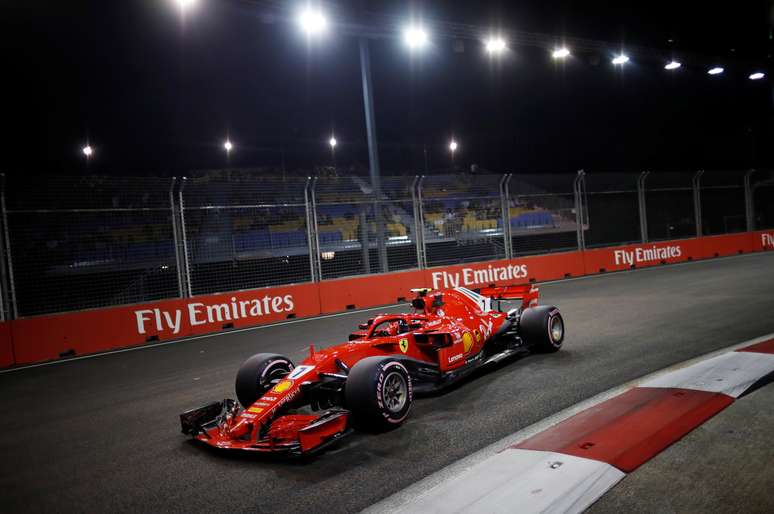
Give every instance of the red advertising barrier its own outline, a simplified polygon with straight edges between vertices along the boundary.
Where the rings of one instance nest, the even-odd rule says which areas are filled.
[[[750,233],[739,233],[737,234],[704,237],[699,240],[703,246],[706,258],[720,257],[753,252],[753,243]]]
[[[774,250],[774,230],[770,230],[768,231],[763,231],[755,232],[751,233],[752,239],[752,251],[759,251]]]
[[[305,284],[163,301],[159,302],[20,319],[11,322],[16,364],[24,364],[98,352],[224,330],[277,322],[296,317],[314,316],[320,313],[319,298],[317,284]]]
[[[695,238],[676,241],[672,241],[587,250],[583,254],[586,274],[591,274],[630,269],[701,259],[706,257],[706,252],[701,240]]]
[[[13,343],[11,335],[11,323],[5,322],[0,324],[0,368],[12,366],[15,362],[13,351]]]
[[[424,270],[425,278],[425,285],[432,288],[465,287],[473,288],[493,284],[500,285],[552,280],[584,275],[582,252],[568,252],[539,256],[519,257],[509,260],[502,260],[479,263],[475,263],[438,268],[432,268]]]
[[[288,319],[392,304],[411,297],[410,288],[476,287],[552,280],[598,273],[774,249],[774,231],[755,232],[577,251],[391,273],[203,296],[21,319],[0,324],[0,367],[33,363],[221,331],[278,322]]]
[[[423,271],[417,270],[392,273],[381,275],[371,275],[359,277],[328,280],[318,283],[321,310],[324,314],[344,311],[350,309],[357,309],[390,304],[405,300],[411,297],[410,288],[425,287]]]

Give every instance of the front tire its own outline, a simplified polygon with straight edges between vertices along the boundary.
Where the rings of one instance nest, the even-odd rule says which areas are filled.
[[[539,351],[548,353],[558,351],[562,346],[564,335],[564,322],[558,308],[554,306],[539,306],[525,309],[521,314],[519,322],[519,335],[525,343]]]
[[[255,354],[245,361],[240,367],[237,374],[235,384],[235,392],[240,404],[245,408],[249,407],[269,390],[272,386],[272,380],[284,377],[292,371],[294,366],[291,360],[281,355],[267,353]]]
[[[403,423],[408,416],[413,402],[413,385],[407,368],[397,359],[390,357],[368,357],[356,363],[349,372],[345,389],[346,406],[352,412],[356,422],[373,429],[382,430],[398,426]]]

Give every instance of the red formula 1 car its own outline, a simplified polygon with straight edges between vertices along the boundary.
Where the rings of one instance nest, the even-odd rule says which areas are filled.
[[[348,342],[318,351],[310,346],[310,355],[298,366],[282,355],[264,353],[255,355],[242,364],[236,376],[236,401],[228,399],[180,414],[182,432],[215,448],[268,452],[281,452],[297,455],[317,451],[347,434],[353,426],[368,426],[382,429],[400,425],[409,414],[415,394],[439,390],[461,379],[477,369],[531,349],[548,352],[560,350],[564,336],[564,323],[558,309],[551,306],[537,306],[538,289],[532,285],[482,288],[476,292],[463,288],[436,290],[418,289],[412,302],[413,312],[406,314],[385,314],[374,317],[350,335]],[[521,300],[520,307],[502,311],[502,300]]]

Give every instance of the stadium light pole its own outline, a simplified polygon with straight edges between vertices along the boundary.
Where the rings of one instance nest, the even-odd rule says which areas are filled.
[[[379,259],[380,271],[385,272],[389,270],[385,241],[384,224],[381,218],[381,207],[379,202],[381,195],[380,166],[378,152],[376,130],[376,124],[373,101],[373,89],[370,60],[370,50],[368,37],[360,35],[359,40],[359,48],[364,106],[369,156],[370,178],[374,196],[374,218],[376,222],[377,234],[377,244]]]
[[[380,266],[380,271],[387,272],[388,266],[384,232],[384,225],[381,221],[380,206],[381,188],[380,169],[376,131],[376,124],[373,101],[373,85],[371,72],[369,38],[366,34],[361,34],[358,38],[363,97],[369,157],[369,172],[374,198],[373,213],[377,229],[377,242]],[[306,8],[299,13],[297,21],[301,29],[306,35],[309,40],[324,35],[328,30],[328,20],[322,11]],[[420,27],[413,26],[404,31],[404,39],[411,49],[421,49],[427,42],[427,33]],[[361,242],[367,252],[368,240]],[[331,145],[332,151],[336,145]]]

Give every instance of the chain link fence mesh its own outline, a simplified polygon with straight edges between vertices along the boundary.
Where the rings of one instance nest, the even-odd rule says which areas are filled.
[[[308,178],[280,179],[236,176],[222,177],[205,176],[185,180],[181,187],[182,224],[184,228],[191,294],[198,295],[309,281],[312,277],[305,194]]]
[[[2,245],[6,263],[0,274],[0,311],[8,318],[152,301],[189,294],[198,295],[351,276],[504,258],[509,254],[507,240],[514,256],[578,249],[578,221],[574,191],[575,174],[455,175],[384,177],[377,193],[365,177],[275,177],[249,173],[216,172],[189,179],[79,177],[9,178],[3,188],[4,208]],[[587,248],[640,242],[641,232],[637,185],[638,173],[586,173],[580,196],[584,215],[582,228]],[[693,172],[654,172],[645,177],[643,191],[649,241],[696,236]],[[703,233],[709,235],[744,231],[746,226],[745,172],[706,172],[700,182]],[[774,174],[768,170],[750,174],[752,225],[758,229],[774,228]]]
[[[502,175],[437,175],[425,177],[422,188],[422,197],[423,225],[426,257],[428,266],[434,266],[481,260],[505,258],[501,196],[499,191]]]
[[[702,235],[715,235],[729,233],[746,231],[745,195],[744,186],[744,172],[735,171],[715,172],[708,171],[702,174],[700,181],[700,193],[702,212]]]
[[[5,193],[8,245],[7,251],[11,260],[18,317],[89,308],[135,303],[173,297],[178,294],[177,271],[173,240],[172,208],[169,194],[173,179],[81,177],[48,177],[41,179],[9,178]]]
[[[507,216],[510,226],[513,255],[525,255],[559,251],[569,251],[578,249],[576,230],[577,226],[573,184],[576,174],[514,174],[508,184],[508,211]]]
[[[696,226],[692,182],[693,172],[653,172],[646,178],[644,187],[648,230],[648,239],[654,241],[692,237],[696,237]]]
[[[641,242],[640,221],[637,185],[639,174],[633,173],[596,173],[592,172],[585,175],[585,206],[588,218],[588,229],[585,236],[586,246],[590,248]]]
[[[369,180],[361,177],[324,177],[316,181],[314,188],[315,208],[319,246],[321,276],[323,279],[417,268],[417,240],[415,232],[415,215],[412,199],[412,187],[415,177],[382,177],[379,196],[373,189]]]
[[[771,200],[774,198],[774,171],[766,170],[758,170],[753,173],[750,181],[753,204],[753,228],[757,230],[768,229],[774,228],[774,201]]]

